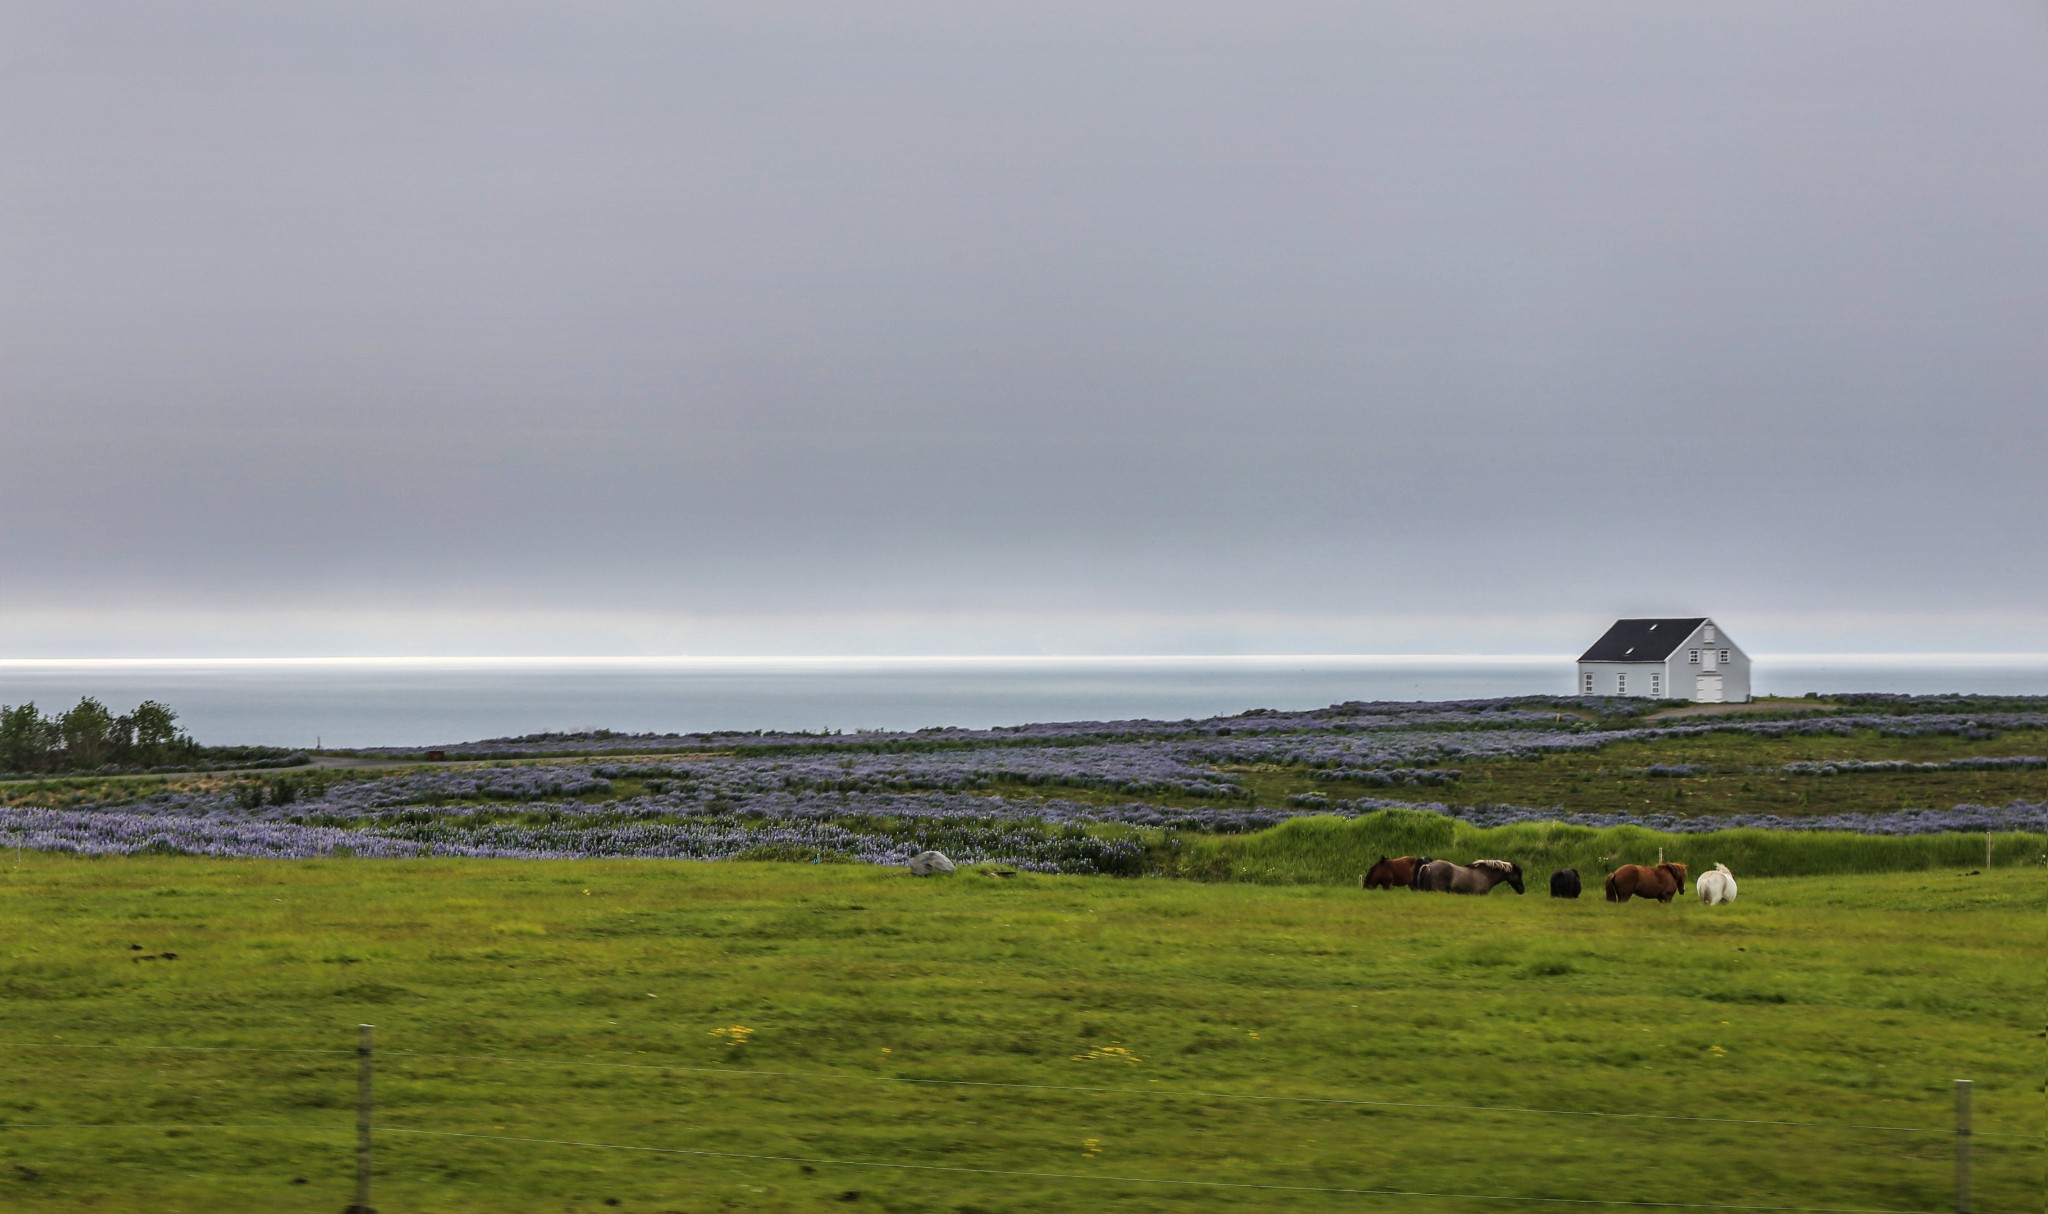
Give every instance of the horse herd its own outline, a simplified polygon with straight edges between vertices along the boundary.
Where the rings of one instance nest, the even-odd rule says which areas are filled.
[[[1424,856],[1381,857],[1363,878],[1365,889],[1389,889],[1400,885],[1418,891],[1483,894],[1504,882],[1518,894],[1526,892],[1520,867],[1516,862],[1484,858],[1466,866]],[[1685,863],[1661,861],[1654,865],[1626,864],[1606,875],[1604,886],[1607,902],[1626,902],[1635,897],[1652,898],[1666,904],[1684,892],[1689,870]],[[1732,902],[1736,896],[1736,880],[1725,864],[1716,864],[1714,869],[1699,876],[1695,892],[1706,906]],[[1550,896],[1576,899],[1581,893],[1581,877],[1575,868],[1563,868],[1550,875]]]

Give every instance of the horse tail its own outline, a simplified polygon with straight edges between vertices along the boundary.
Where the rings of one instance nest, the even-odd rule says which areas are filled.
[[[1616,902],[1620,901],[1616,874],[1610,873],[1607,877],[1605,883],[1606,900],[1610,902]]]

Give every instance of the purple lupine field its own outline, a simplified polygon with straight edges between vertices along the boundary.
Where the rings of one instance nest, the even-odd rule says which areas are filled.
[[[1741,734],[1764,738],[1986,738],[2048,727],[2048,711],[2006,706],[1981,712],[1903,698],[1825,717],[1676,719],[1667,724],[1631,723],[1641,706],[1627,701],[1524,698],[1495,701],[1347,704],[1306,712],[1263,711],[1198,721],[1064,722],[994,730],[871,734],[540,735],[445,746],[446,752],[503,764],[306,779],[268,777],[82,805],[0,809],[0,843],[92,854],[155,852],[264,857],[745,858],[898,864],[930,847],[961,861],[1067,873],[1139,873],[1147,848],[1170,833],[1245,834],[1309,815],[1351,818],[1388,809],[1421,810],[1487,828],[1545,821],[1588,827],[1635,825],[1679,834],[1740,828],[1892,835],[2048,829],[2048,797],[1888,811],[1781,815],[1574,812],[1564,807],[1444,804],[1426,792],[1457,783],[1466,765],[1599,750],[1619,742]],[[1773,770],[1800,777],[2046,769],[2048,758],[2002,755],[1920,762],[1851,759],[1783,764]],[[1341,798],[1309,790],[1263,803],[1245,783],[1248,770],[1387,789],[1387,796]],[[1712,772],[1710,764],[1655,764],[1629,773],[1677,780]],[[511,756],[583,747],[591,755],[511,763]]]

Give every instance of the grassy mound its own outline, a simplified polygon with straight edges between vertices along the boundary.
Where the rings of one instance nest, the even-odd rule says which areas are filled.
[[[1985,836],[1952,834],[1893,837],[1834,832],[1743,829],[1679,834],[1626,826],[1597,829],[1556,823],[1529,823],[1483,829],[1434,813],[1393,808],[1347,820],[1334,817],[1300,818],[1258,833],[1241,836],[1187,836],[1166,853],[1169,871],[1188,877],[1281,884],[1355,884],[1379,857],[1422,854],[1465,862],[1486,856],[1520,862],[1528,881],[1539,884],[1556,868],[1577,867],[1589,890],[1598,891],[1598,877],[1624,863],[1653,863],[1658,856],[1687,863],[1695,874],[1725,862],[1740,878],[1830,875],[1982,868],[1986,857]],[[2039,866],[2048,860],[2048,834],[2012,831],[1992,836],[1992,864]]]

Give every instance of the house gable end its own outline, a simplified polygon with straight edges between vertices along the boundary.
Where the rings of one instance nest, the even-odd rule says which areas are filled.
[[[1726,631],[1710,617],[1701,621],[1672,652],[1671,663],[1674,667],[1689,665],[1689,651],[1696,649],[1713,649],[1731,653],[1730,663],[1738,659],[1747,664],[1750,656],[1728,636]],[[1703,634],[1707,626],[1715,628],[1715,639],[1710,642],[1703,639]]]

